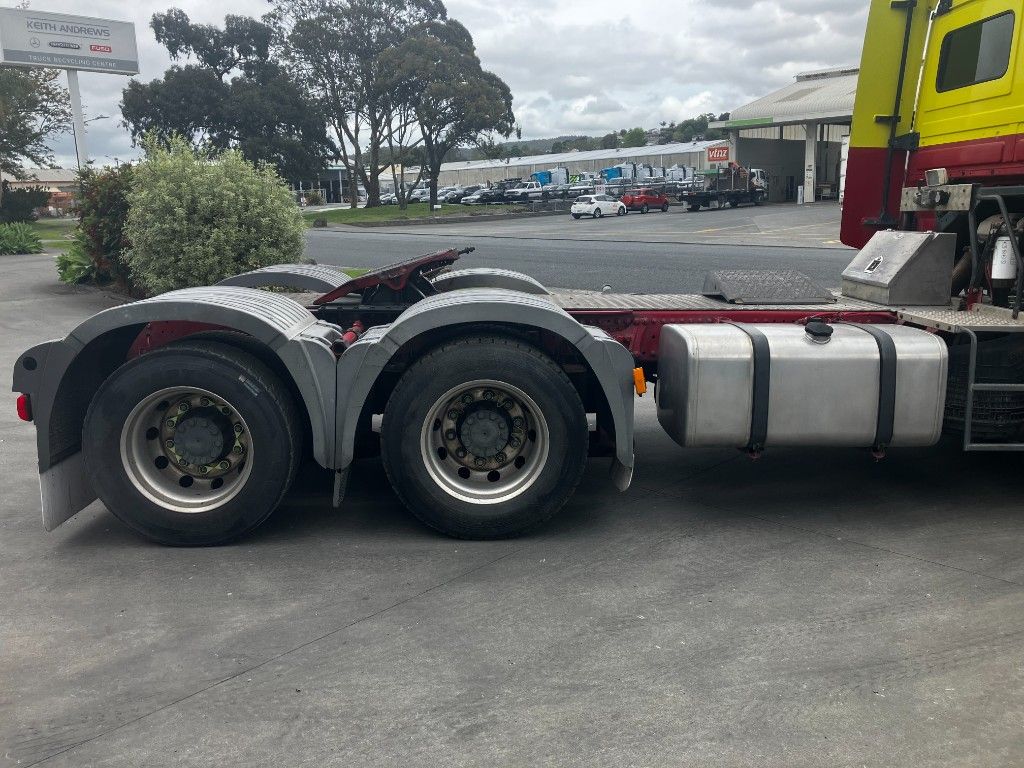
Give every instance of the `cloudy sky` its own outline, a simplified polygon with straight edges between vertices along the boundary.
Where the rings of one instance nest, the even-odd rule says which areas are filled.
[[[600,134],[626,126],[656,127],[661,121],[681,120],[699,113],[727,111],[788,83],[798,71],[858,63],[868,4],[867,0],[661,0],[642,3],[612,0],[447,0],[450,15],[464,23],[474,36],[483,65],[503,77],[515,94],[515,111],[526,139],[568,134]],[[170,62],[164,50],[156,43],[148,24],[151,15],[172,5],[183,8],[193,20],[219,24],[227,12],[259,16],[268,9],[262,0],[136,0],[130,4],[120,0],[31,0],[34,9],[134,21],[140,49],[142,80],[160,77]],[[87,126],[89,155],[101,163],[137,154],[120,122],[119,99],[126,77],[84,73],[80,76],[87,117],[110,116]],[[53,143],[60,162],[72,163],[73,143],[68,138]],[[0,5],[13,5],[13,0],[0,0]]]

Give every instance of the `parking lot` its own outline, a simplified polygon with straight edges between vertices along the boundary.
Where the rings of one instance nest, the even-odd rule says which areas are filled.
[[[488,543],[439,537],[416,522],[393,497],[378,461],[364,461],[353,474],[342,509],[331,508],[329,478],[311,470],[265,526],[235,545],[203,549],[163,548],[138,539],[97,502],[49,535],[41,528],[33,427],[16,420],[12,397],[0,412],[0,757],[5,765],[674,766],[1017,766],[1024,763],[1024,527],[1018,495],[1020,456],[962,454],[953,440],[934,450],[895,451],[878,463],[866,451],[777,449],[755,462],[733,450],[681,450],[660,430],[650,396],[638,402],[637,472],[632,489],[620,495],[609,483],[606,460],[593,460],[574,500],[552,523],[524,538]],[[543,266],[548,284],[590,288],[615,262],[621,290],[690,290],[707,265],[773,266],[837,275],[851,254],[836,246],[835,206],[816,207],[802,224],[794,208],[770,207],[691,213],[682,212],[576,222],[563,218],[310,233],[309,253],[356,267],[401,258],[435,242],[479,247],[467,262]],[[8,386],[16,354],[119,302],[117,296],[57,284],[51,255],[2,257],[0,361]]]

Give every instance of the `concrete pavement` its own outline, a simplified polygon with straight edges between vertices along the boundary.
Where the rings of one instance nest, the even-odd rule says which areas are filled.
[[[326,765],[401,766],[1014,766],[1024,763],[1024,528],[1017,496],[1020,456],[962,455],[952,443],[933,451],[897,451],[881,464],[856,451],[779,450],[754,463],[732,451],[683,451],[657,428],[650,397],[638,403],[638,475],[631,491],[618,495],[605,477],[605,462],[593,461],[580,492],[550,525],[520,540],[480,543],[453,541],[426,531],[393,499],[378,461],[358,467],[342,510],[330,509],[327,479],[313,472],[262,529],[236,545],[209,549],[165,549],[139,540],[97,503],[50,535],[41,529],[32,427],[16,420],[11,397],[0,417],[0,754],[3,765],[90,766]],[[58,286],[47,256],[0,259],[0,362],[8,386],[15,355],[117,300],[99,292]]]

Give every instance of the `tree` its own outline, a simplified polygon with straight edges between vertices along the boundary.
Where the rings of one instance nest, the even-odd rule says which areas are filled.
[[[191,286],[215,284],[223,278],[273,264],[297,262],[302,256],[304,221],[288,189],[270,166],[255,166],[234,149],[215,155],[197,153],[183,139],[171,137],[166,148],[154,138],[145,139],[146,158],[134,168],[123,235],[130,244],[124,257],[135,283],[149,294]]]
[[[613,149],[619,147],[619,136],[613,132],[608,134],[607,134],[600,139],[600,148],[605,149]]]
[[[634,127],[621,134],[621,147],[640,147],[645,145],[647,141],[646,131],[640,127]]]
[[[26,163],[41,166],[53,165],[53,156],[47,142],[50,136],[67,130],[71,120],[68,93],[57,81],[59,74],[56,70],[0,67],[0,171],[20,179],[27,177],[23,167]]]
[[[510,89],[498,76],[483,69],[476,55],[471,35],[462,24],[454,20],[424,23],[412,31],[389,59],[400,78],[416,86],[410,89],[413,107],[423,141],[423,155],[430,182],[430,205],[436,206],[438,179],[444,158],[456,146],[476,141],[489,131],[507,137],[516,129]]]
[[[223,28],[193,23],[182,10],[174,9],[154,15],[150,24],[158,41],[166,47],[173,61],[188,60],[196,62],[171,66],[162,78],[146,83],[132,81],[124,91],[121,107],[124,120],[136,141],[151,133],[167,144],[170,136],[185,136],[195,147],[216,150],[237,148],[248,161],[271,163],[285,179],[297,180],[319,175],[334,150],[316,104],[306,98],[301,88],[271,56],[274,31],[269,25],[248,17],[227,15]]]
[[[402,44],[412,29],[425,22],[445,20],[447,13],[442,0],[271,0],[274,20],[281,30],[284,52],[310,97],[320,105],[338,142],[343,163],[348,168],[350,178],[361,180],[367,191],[367,206],[379,205],[379,175],[389,167],[381,158],[389,135],[403,123],[396,123],[394,84],[390,51]]]

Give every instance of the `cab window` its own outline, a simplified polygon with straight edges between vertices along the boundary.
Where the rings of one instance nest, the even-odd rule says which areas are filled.
[[[967,26],[948,33],[943,40],[940,55],[936,88],[938,92],[945,92],[1001,78],[1007,72],[1013,40],[1015,17],[1011,11]]]

